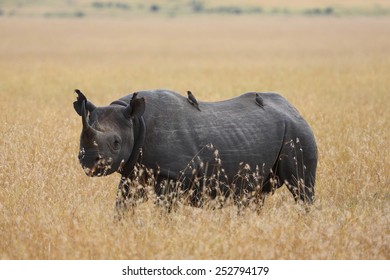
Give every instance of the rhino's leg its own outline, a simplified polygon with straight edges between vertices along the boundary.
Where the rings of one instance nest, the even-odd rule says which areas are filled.
[[[185,178],[182,182],[182,189],[186,195],[185,200],[190,206],[202,208],[205,207],[213,210],[223,208],[227,198],[230,194],[230,189],[224,172],[217,168],[210,168],[208,162],[206,162],[203,169],[199,167],[192,172],[185,174]]]
[[[175,172],[168,175],[166,171],[162,170],[157,178],[157,182],[155,186],[155,192],[157,196],[157,204],[163,206],[170,212],[171,210],[175,208],[175,204],[180,201],[195,207],[202,207],[203,199],[203,172],[198,168],[200,167],[192,163],[191,168],[187,168],[177,174]]]
[[[180,193],[180,183],[175,179],[163,176],[160,175],[156,180],[155,188],[155,192],[157,197],[155,204],[162,207],[168,213],[177,209]]]
[[[127,213],[131,210],[134,215],[135,208],[138,203],[145,201],[148,199],[146,190],[142,182],[138,181],[133,178],[126,178],[122,177],[118,185],[116,197],[115,208],[115,217],[120,220]]]
[[[193,207],[202,207],[203,205],[203,200],[202,193],[203,187],[202,182],[200,177],[195,176],[191,176],[191,174],[185,174],[183,178],[182,178],[180,182],[183,195],[183,199],[185,203]]]
[[[127,211],[128,207],[126,203],[126,200],[129,195],[129,183],[127,179],[125,178],[121,178],[117,190],[115,206],[115,220],[121,220],[124,216],[124,215]]]
[[[303,201],[304,203],[311,204],[313,203],[315,193],[314,189],[317,160],[316,148],[309,145],[302,144],[299,142],[293,141],[286,143],[280,155],[277,169],[275,171],[279,179],[281,184],[285,184],[294,197],[295,201]]]
[[[256,210],[257,213],[260,213],[265,203],[265,199],[269,194],[273,194],[276,189],[280,187],[280,184],[278,179],[275,174],[270,174],[267,179],[266,179],[258,185],[256,185],[255,189],[249,189],[251,194],[247,197],[252,201],[252,209]],[[236,203],[236,200],[234,200],[235,204],[239,206],[239,213],[240,211],[240,205],[243,210],[247,205],[241,203],[241,205]]]
[[[236,205],[238,209],[238,213],[240,213],[248,207],[249,205],[250,196],[253,190],[253,188],[251,188],[249,183],[251,183],[246,179],[244,179],[244,176],[238,176],[239,178],[234,180],[234,184],[232,184],[232,189],[234,190],[233,195],[233,201],[235,205]]]

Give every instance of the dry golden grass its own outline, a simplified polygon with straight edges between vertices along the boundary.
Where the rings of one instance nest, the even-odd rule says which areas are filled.
[[[390,59],[390,18],[303,18],[274,17],[270,18],[232,17],[212,18],[194,17],[189,19],[135,19],[123,20],[109,19],[55,20],[33,19],[0,19],[0,132],[0,259],[390,259],[389,125],[390,85],[389,79]],[[239,216],[234,206],[214,211],[183,207],[166,218],[150,201],[142,205],[120,225],[113,222],[115,194],[119,176],[115,174],[105,178],[87,178],[77,162],[78,141],[82,120],[73,112],[74,88],[81,88],[94,103],[104,105],[128,93],[142,89],[169,88],[183,93],[189,88],[202,100],[221,100],[249,91],[276,91],[281,93],[297,107],[312,126],[319,146],[319,163],[316,190],[317,200],[309,214],[294,203],[290,194],[283,188],[267,199],[261,214],[249,212]]]

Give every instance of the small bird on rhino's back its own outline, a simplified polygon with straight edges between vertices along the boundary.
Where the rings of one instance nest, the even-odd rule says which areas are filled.
[[[256,104],[262,108],[264,108],[264,104],[263,99],[258,93],[256,93],[256,97],[255,98]]]
[[[199,107],[199,105],[196,99],[192,93],[191,91],[187,91],[188,97],[187,99],[189,103],[195,107],[200,111],[201,111]]]

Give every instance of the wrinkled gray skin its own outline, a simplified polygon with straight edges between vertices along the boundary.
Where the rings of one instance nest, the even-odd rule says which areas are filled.
[[[160,168],[156,193],[162,193],[159,184],[163,179],[178,179],[180,174],[205,145],[211,144],[218,150],[222,165],[228,178],[227,185],[233,181],[241,163],[249,164],[252,170],[259,165],[264,177],[263,192],[268,193],[284,184],[289,188],[294,197],[310,204],[314,198],[314,189],[317,161],[317,148],[311,128],[292,105],[279,95],[274,93],[257,93],[262,99],[264,105],[262,109],[255,103],[256,93],[250,92],[229,100],[218,102],[199,102],[200,112],[182,96],[172,91],[164,90],[140,91],[132,102],[133,94],[126,96],[105,107],[96,107],[81,94],[74,104],[75,109],[83,118],[83,128],[80,139],[80,162],[87,176],[101,176],[117,172],[121,173],[123,179],[128,177],[135,163],[139,161],[148,168],[155,169]],[[185,172],[184,187],[191,185],[191,174]],[[201,159],[212,162],[212,156]],[[142,158],[137,155],[142,147]]]

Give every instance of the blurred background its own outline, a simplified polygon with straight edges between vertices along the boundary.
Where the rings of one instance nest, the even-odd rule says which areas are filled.
[[[0,0],[0,241],[0,259],[155,259],[389,259],[390,181],[390,160],[386,153],[389,147],[390,91],[390,0],[305,1],[227,0],[106,1],[72,0],[54,1]],[[139,207],[136,213],[121,226],[112,224],[113,211],[118,175],[95,179],[87,178],[79,165],[77,158],[81,120],[72,107],[75,87],[81,89],[92,102],[101,106],[135,91],[160,88],[172,89],[183,95],[190,89],[200,101],[217,101],[233,97],[248,91],[277,91],[294,104],[313,129],[319,147],[319,162],[315,205],[310,213],[305,215],[295,205],[291,196],[284,187],[267,199],[262,214],[248,213],[243,220],[233,209],[209,212],[184,207],[168,220],[160,219],[152,202]]]

